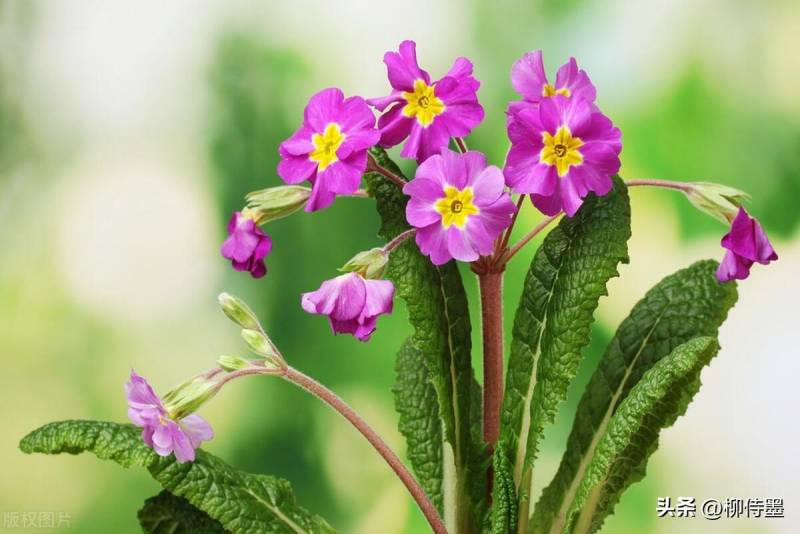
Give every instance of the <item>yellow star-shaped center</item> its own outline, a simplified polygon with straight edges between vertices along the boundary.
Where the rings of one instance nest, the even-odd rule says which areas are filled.
[[[561,95],[566,97],[570,97],[571,93],[569,89],[565,88],[556,89],[553,85],[547,83],[543,85],[542,94],[543,97],[551,97],[557,95]]]
[[[314,133],[311,139],[314,149],[309,155],[309,159],[318,164],[318,171],[322,172],[329,166],[338,160],[337,151],[344,141],[346,137],[338,124],[332,122],[327,124],[326,128],[322,134]]]
[[[427,85],[421,78],[414,81],[414,88],[413,92],[403,92],[402,95],[407,102],[402,111],[404,116],[416,118],[417,121],[421,126],[426,127],[432,123],[435,117],[441,114],[445,109],[445,105],[434,93],[434,85]]]
[[[480,211],[478,207],[473,204],[473,191],[471,187],[467,187],[461,190],[451,186],[444,187],[445,196],[437,200],[435,204],[436,211],[441,214],[443,227],[448,228],[454,224],[459,228],[463,228],[470,216],[478,214]]]
[[[544,145],[540,152],[539,158],[541,163],[552,166],[556,166],[557,172],[559,177],[566,175],[571,165],[580,165],[583,161],[583,157],[579,149],[584,143],[580,138],[572,136],[571,132],[567,126],[562,126],[557,129],[555,136],[546,131],[542,133],[542,140]]]

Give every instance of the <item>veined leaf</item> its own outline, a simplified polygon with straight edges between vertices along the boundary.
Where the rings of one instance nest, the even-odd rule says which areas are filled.
[[[565,453],[554,479],[545,489],[536,507],[532,524],[534,533],[561,532],[566,523],[567,515],[576,497],[578,486],[615,411],[644,373],[678,346],[693,338],[703,336],[716,337],[718,330],[737,298],[735,283],[720,284],[715,277],[716,261],[700,261],[665,278],[650,290],[642,300],[634,306],[629,316],[622,322],[591,379],[579,404]]]
[[[517,528],[518,518],[518,511],[517,492],[510,463],[502,450],[496,449],[493,456],[494,483],[492,490],[492,506],[491,523],[487,531],[492,534],[514,534]]]
[[[671,426],[679,416],[685,413],[687,406],[699,388],[699,376],[701,371],[717,353],[719,346],[713,337],[701,337],[689,341],[677,347],[666,357],[660,360],[646,372],[620,404],[601,439],[581,481],[567,519],[567,532],[583,533],[594,532],[600,528],[606,516],[612,512],[622,493],[628,486],[644,476],[646,463],[650,455],[656,450],[661,429]]]
[[[428,370],[423,359],[423,355],[413,344],[412,340],[408,338],[398,353],[395,366],[397,379],[393,390],[396,410],[399,415],[399,430],[407,440],[407,455],[417,478],[425,492],[441,514],[443,514],[442,501],[443,454],[442,447],[442,428],[436,392],[431,383]]]
[[[456,263],[452,261],[442,266],[435,266],[419,252],[413,240],[408,240],[393,251],[385,275],[395,284],[397,293],[406,303],[410,322],[414,329],[413,342],[422,354],[429,373],[430,380],[436,392],[444,439],[442,447],[444,459],[443,478],[444,519],[451,534],[471,532],[482,519],[482,504],[486,492],[484,474],[474,471],[474,466],[483,464],[485,459],[475,456],[482,454],[483,448],[473,443],[471,429],[474,418],[471,414],[474,376],[471,364],[471,331],[467,299]],[[367,173],[365,177],[370,193],[375,199],[382,222],[379,235],[388,241],[409,228],[405,218],[405,206],[408,199],[397,186],[376,173]],[[383,150],[375,148],[370,151],[381,165],[400,175],[399,168],[391,161]]]
[[[165,490],[157,495],[146,500],[143,507],[139,511],[137,515],[143,531],[148,534],[193,534],[197,533],[216,534],[223,534],[228,532],[220,523],[192,505],[185,499],[174,495]]]
[[[44,453],[49,454],[90,452],[102,459],[110,459],[126,467],[135,466],[147,467],[154,478],[169,492],[183,498],[221,524],[226,529],[235,533],[327,534],[335,532],[323,519],[306,511],[297,505],[289,483],[274,477],[238,471],[216,457],[202,450],[197,450],[196,461],[178,464],[173,457],[162,457],[157,455],[143,443],[140,436],[141,430],[131,425],[94,421],[65,421],[48,424],[32,432],[21,441],[20,448],[24,453]]]
[[[622,181],[616,176],[614,189],[604,197],[589,196],[574,218],[565,218],[548,235],[532,260],[514,322],[502,415],[500,445],[512,468],[519,501],[519,532],[525,532],[528,516],[532,466],[545,424],[552,421],[558,404],[565,398],[569,384],[578,370],[581,352],[588,343],[593,314],[600,297],[606,294],[606,282],[616,275],[619,262],[628,262],[627,241],[630,236],[630,209],[627,191]]]

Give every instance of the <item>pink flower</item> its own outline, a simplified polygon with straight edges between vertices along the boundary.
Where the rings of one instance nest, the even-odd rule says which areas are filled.
[[[596,90],[585,71],[578,68],[576,60],[572,58],[558,69],[555,85],[549,83],[544,68],[541,49],[536,51],[527,53],[513,64],[511,74],[512,87],[523,97],[523,101],[513,102],[509,105],[509,112],[513,113],[525,107],[525,104],[539,104],[544,98],[559,95],[569,98],[582,98],[593,104],[596,97]]]
[[[249,271],[252,277],[257,278],[263,277],[266,273],[266,266],[264,260],[271,250],[272,246],[271,238],[258,227],[253,214],[250,210],[246,209],[241,212],[235,212],[229,221],[227,229],[229,234],[221,248],[222,255],[231,261],[233,267],[238,271]]]
[[[546,215],[555,215],[562,210],[572,217],[581,205],[585,196],[591,191],[599,195],[608,194],[613,184],[611,178],[620,169],[621,133],[605,115],[594,109],[587,99],[557,95],[542,100],[538,106],[525,107],[509,117],[508,134],[512,144],[504,169],[506,183],[515,193],[530,194],[535,206]]]
[[[280,145],[279,152],[281,159],[277,171],[280,177],[288,184],[298,184],[308,179],[312,184],[312,193],[304,211],[312,212],[329,206],[337,195],[351,195],[358,190],[367,162],[367,150],[378,142],[380,135],[375,128],[375,118],[372,111],[361,97],[344,98],[342,91],[336,88],[329,88],[321,91],[311,97],[304,111],[304,121],[297,131]]]
[[[394,286],[390,281],[366,279],[356,273],[351,272],[323,282],[319,290],[302,294],[301,305],[305,311],[312,314],[327,315],[333,332],[351,334],[361,341],[367,341],[375,330],[377,317],[383,314],[390,314],[393,308]]]
[[[445,148],[441,154],[430,157],[418,167],[415,178],[404,187],[403,192],[411,197],[406,207],[406,218],[411,225],[417,228],[416,241],[421,252],[429,257],[434,264],[441,265],[454,258],[461,261],[475,261],[481,255],[492,254],[495,239],[509,226],[516,207],[504,189],[504,178],[501,170],[494,166],[488,166],[484,155],[478,152],[470,151],[462,155]]]
[[[778,259],[777,255],[761,226],[755,218],[750,217],[744,209],[740,207],[736,216],[732,222],[730,230],[721,240],[721,244],[727,251],[716,273],[717,279],[721,282],[726,282],[735,279],[746,279],[749,275],[751,266],[756,262],[763,264],[767,264]]]
[[[381,136],[379,144],[384,147],[392,147],[407,139],[401,153],[402,157],[415,158],[420,163],[449,145],[450,137],[462,137],[467,135],[483,120],[484,110],[478,101],[477,94],[480,82],[472,76],[473,67],[470,61],[462,57],[457,59],[448,73],[442,78],[432,83],[429,74],[420,68],[417,62],[415,41],[401,42],[398,52],[387,52],[384,57],[390,83],[393,89],[392,93],[386,97],[369,99],[368,103],[381,111],[389,108],[378,121]]]
[[[195,449],[199,448],[202,442],[213,439],[213,430],[205,420],[196,414],[191,414],[177,421],[171,419],[161,399],[157,396],[147,381],[132,370],[129,381],[124,385],[128,404],[128,416],[135,425],[143,428],[142,440],[160,456],[167,456],[174,452],[177,462],[182,463],[195,460]]]

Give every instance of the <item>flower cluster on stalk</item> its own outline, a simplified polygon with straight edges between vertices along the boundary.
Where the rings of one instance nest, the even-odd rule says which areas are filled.
[[[419,65],[415,42],[403,41],[396,50],[384,54],[389,94],[379,98],[346,97],[339,88],[326,88],[309,97],[297,130],[279,145],[277,174],[286,185],[256,191],[247,195],[247,206],[231,215],[221,253],[235,268],[259,279],[267,273],[265,259],[272,249],[272,240],[261,227],[266,223],[302,210],[310,213],[330,207],[338,197],[368,197],[361,188],[364,172],[378,172],[408,196],[405,212],[408,229],[386,245],[358,253],[340,269],[345,273],[322,282],[318,290],[302,293],[299,306],[307,313],[326,316],[333,332],[348,334],[367,342],[376,330],[378,317],[392,312],[395,287],[383,276],[395,248],[414,246],[436,266],[454,260],[473,263],[473,269],[500,268],[530,237],[509,249],[508,240],[526,195],[541,213],[550,217],[538,229],[560,215],[574,217],[589,194],[601,196],[610,192],[621,165],[621,130],[598,108],[596,87],[573,57],[559,68],[552,84],[546,75],[541,51],[526,52],[511,68],[511,84],[520,97],[506,107],[506,132],[511,145],[503,165],[491,165],[483,153],[467,149],[464,139],[482,122],[485,112],[477,96],[481,84],[473,74],[473,62],[460,56],[444,75],[435,80]],[[719,282],[747,278],[753,264],[773,262],[778,257],[759,223],[742,208],[746,194],[720,185],[700,182],[676,185],[696,207],[731,225],[721,244],[726,252],[717,272]],[[126,388],[132,421],[143,429],[143,440],[161,455],[174,453],[179,461],[191,460],[198,445],[214,435],[206,422],[193,414],[173,414],[143,379],[133,372]],[[416,161],[415,176],[410,181],[381,166],[369,150],[374,147],[391,148],[402,144],[399,155]],[[259,328],[244,327],[251,346],[261,343],[268,354],[272,346]],[[243,324],[255,321],[250,310],[228,303],[227,314]],[[230,357],[225,365],[232,368],[250,363]]]

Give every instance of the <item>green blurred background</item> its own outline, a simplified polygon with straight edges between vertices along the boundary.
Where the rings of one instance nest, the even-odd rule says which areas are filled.
[[[348,198],[315,215],[300,214],[268,226],[275,243],[267,277],[259,281],[232,270],[218,253],[227,219],[249,190],[276,184],[277,145],[298,125],[306,98],[321,87],[339,86],[348,94],[379,96],[388,91],[381,55],[407,37],[417,40],[420,63],[436,78],[461,54],[473,59],[487,118],[468,141],[500,166],[507,147],[503,111],[510,98],[509,65],[524,52],[541,47],[550,75],[572,54],[598,87],[598,104],[623,129],[623,176],[716,181],[745,189],[754,196],[750,209],[763,223],[782,259],[767,268],[756,266],[720,336],[724,351],[703,374],[704,386],[686,416],[663,434],[661,450],[651,459],[648,478],[628,491],[604,532],[797,532],[800,497],[797,404],[800,243],[796,234],[800,213],[800,10],[796,1],[713,0],[518,2],[392,2],[100,1],[34,2],[1,0],[0,11],[0,352],[3,361],[0,395],[0,513],[51,512],[68,517],[70,532],[138,532],[135,512],[158,488],[142,470],[127,471],[89,457],[27,457],[15,449],[20,436],[47,421],[70,418],[125,420],[124,382],[132,366],[162,391],[211,365],[220,353],[246,353],[237,332],[217,310],[215,295],[223,290],[245,297],[259,311],[272,338],[295,365],[345,396],[400,452],[405,448],[396,428],[391,391],[394,353],[408,332],[401,303],[367,344],[331,335],[325,320],[301,312],[298,294],[315,288],[356,252],[377,245],[377,219],[370,201]],[[202,410],[218,433],[207,448],[243,469],[290,478],[301,502],[345,532],[390,534],[427,531],[422,518],[400,484],[353,430],[308,396],[279,381],[265,378],[239,381]],[[631,259],[602,301],[585,364],[555,425],[549,428],[537,476],[539,490],[555,471],[580,391],[617,324],[648,287],[667,274],[699,258],[722,256],[717,242],[726,228],[695,211],[675,192],[635,189]],[[657,496],[785,498],[787,518],[779,520],[656,519]],[[506,290],[509,326],[532,246],[509,268]],[[540,219],[529,205],[521,216],[520,233]],[[474,303],[476,283],[464,272]]]

